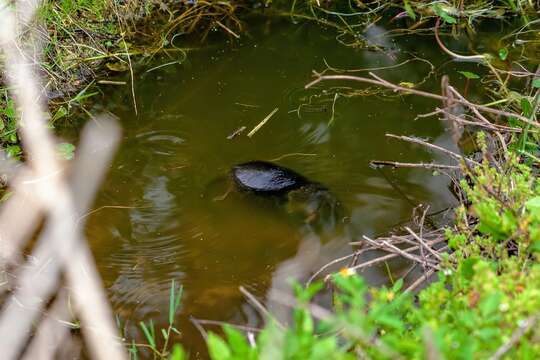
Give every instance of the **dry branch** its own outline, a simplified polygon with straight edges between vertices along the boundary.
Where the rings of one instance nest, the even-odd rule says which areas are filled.
[[[470,165],[476,166],[480,166],[481,164],[473,160],[453,152],[440,146],[429,143],[428,142],[418,138],[406,136],[400,136],[392,134],[386,134],[387,137],[389,137],[421,145],[441,152],[446,154],[455,159],[459,161],[464,161]]]
[[[413,168],[436,169],[442,169],[459,170],[461,166],[453,165],[449,165],[430,163],[408,163],[389,161],[377,160],[373,160],[369,163],[373,166],[384,166],[404,168]]]
[[[379,77],[372,73],[368,73],[374,78],[369,78],[347,75],[320,75],[316,73],[316,78],[304,87],[307,89],[323,81],[336,80],[344,80],[368,83],[388,88],[404,94],[413,94],[441,101],[449,101],[448,97],[410,88],[397,85],[389,82]],[[477,110],[496,115],[507,117],[512,117],[518,119],[523,122],[535,127],[540,127],[540,123],[531,120],[519,114],[492,108],[487,106],[476,104],[469,102],[465,103],[460,99],[454,99],[454,103],[459,103],[463,105],[467,105],[474,106]]]

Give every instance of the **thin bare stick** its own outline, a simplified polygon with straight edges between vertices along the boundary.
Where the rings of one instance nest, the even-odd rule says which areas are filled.
[[[403,291],[406,292],[411,292],[413,291],[424,282],[428,280],[427,279],[435,273],[435,271],[434,269],[430,269],[424,274],[423,274],[414,282],[408,287]]]
[[[491,122],[486,119],[478,110],[475,106],[469,102],[456,90],[451,86],[448,86],[449,91],[450,91],[467,105],[480,120],[487,124],[491,125]],[[502,147],[505,158],[507,158],[506,153],[507,155],[508,151],[505,140],[504,139],[501,134],[497,131],[495,131],[495,133]]]
[[[372,73],[369,74],[375,79],[349,75],[322,75],[316,74],[316,78],[304,87],[307,89],[323,81],[334,80],[346,80],[367,83],[385,87],[407,94],[413,94],[442,101],[448,100],[448,97],[397,85],[384,80]],[[531,120],[519,114],[514,113],[492,108],[487,106],[471,103],[470,104],[481,111],[506,117],[513,117],[533,126],[540,127],[539,123]],[[459,99],[453,99],[457,103],[465,104]]]
[[[270,300],[283,305],[287,306],[291,308],[298,306],[298,301],[295,297],[283,292],[278,291],[274,294],[270,295]],[[319,320],[324,320],[333,317],[332,311],[326,309],[321,306],[311,303],[307,305],[313,317]]]
[[[219,21],[216,21],[216,24],[222,28],[231,35],[235,37],[236,39],[240,39],[240,36],[227,27]]]
[[[191,316],[190,319],[190,320],[197,330],[198,330],[205,341],[207,340],[208,336],[207,332],[197,319]]]
[[[401,254],[397,253],[390,253],[392,254],[385,255],[368,261],[354,266],[350,267],[351,270],[358,270],[360,269],[369,267],[388,260],[401,256]],[[405,252],[410,252],[418,250],[421,246],[416,245],[405,249],[401,250]],[[444,240],[446,239],[442,238],[441,239],[434,241],[430,243],[428,243],[432,245],[446,241]],[[383,250],[387,249],[381,248],[379,249]]]
[[[438,44],[441,49],[449,55],[457,59],[465,61],[473,61],[477,62],[481,61],[485,61],[486,59],[485,55],[461,55],[453,52],[448,49],[442,42],[439,36],[438,30],[440,23],[440,17],[437,17],[437,18],[434,30],[435,37]]]
[[[131,56],[127,47],[126,41],[122,38],[127,57],[129,66],[131,83],[131,92],[134,108],[135,116],[139,115],[138,114],[138,111],[136,98],[134,80],[134,74],[131,60]]]
[[[437,258],[437,260],[442,261],[442,259],[440,255],[430,246],[420,237],[415,233],[408,227],[405,227],[405,230],[411,234],[422,246],[424,249],[428,250],[431,254]]]
[[[192,317],[191,316],[191,320],[203,325],[207,325],[226,326],[230,326],[238,329],[243,331],[260,332],[263,330],[255,327],[254,327],[243,325],[234,324],[223,321],[212,320],[206,319],[199,319]]]
[[[421,258],[420,258],[400,249],[384,240],[377,242],[364,235],[363,237],[366,241],[375,246],[378,245],[384,250],[392,252],[410,260],[423,264],[425,262],[427,266],[440,270],[439,266],[436,262],[427,260],[425,261]]]
[[[397,85],[384,81],[379,80],[356,76],[348,75],[326,75],[320,76],[317,74],[319,76],[305,86],[306,89],[310,88],[322,81],[333,80],[348,80],[360,82],[369,83],[374,85],[388,87],[400,92],[414,94],[438,100],[442,100],[446,99],[445,97],[427,92],[422,91],[401,86]],[[369,74],[373,76],[372,72]]]
[[[512,347],[516,345],[523,336],[530,330],[532,326],[536,324],[538,320],[538,315],[533,315],[528,318],[520,324],[518,328],[514,331],[510,339],[501,346],[489,359],[492,360],[497,360],[503,357],[507,352],[511,350]]]
[[[342,262],[351,258],[359,256],[360,254],[376,249],[373,247],[369,248],[356,251],[353,253],[333,260],[323,266],[318,270],[307,280],[306,285],[307,286],[309,286],[315,278],[328,268],[338,263]]]
[[[413,168],[436,169],[444,169],[459,170],[461,166],[455,165],[449,165],[430,163],[408,163],[388,161],[378,160],[373,160],[369,163],[374,166],[387,166],[397,168]]]
[[[518,128],[505,126],[497,124],[492,123],[488,123],[476,121],[467,120],[451,113],[444,109],[437,108],[436,111],[430,114],[424,114],[427,115],[432,116],[436,114],[443,114],[446,116],[451,118],[450,120],[466,125],[471,125],[481,127],[487,130],[501,132],[518,133],[522,133],[524,129]],[[424,117],[424,115],[421,115],[417,117]]]
[[[260,313],[266,320],[270,319],[274,321],[280,328],[285,329],[285,326],[278,321],[264,306],[259,300],[242,286],[238,287],[242,293],[247,299]]]
[[[389,137],[409,142],[418,144],[430,148],[437,150],[444,153],[457,160],[462,160],[472,165],[476,166],[480,166],[481,164],[473,160],[460,155],[453,152],[437,145],[432,144],[418,138],[411,137],[407,136],[400,136],[386,133],[385,136]]]

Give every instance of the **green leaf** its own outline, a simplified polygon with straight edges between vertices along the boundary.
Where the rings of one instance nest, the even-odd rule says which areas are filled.
[[[501,293],[497,292],[491,294],[481,302],[479,306],[483,317],[485,317],[492,314],[496,311],[497,311],[501,298]]]
[[[527,201],[525,204],[527,208],[528,209],[532,211],[540,211],[540,196],[537,196]]]
[[[180,344],[175,344],[173,347],[171,355],[170,355],[168,360],[183,360],[187,359],[187,357],[183,348]]]
[[[540,252],[540,241],[536,241],[531,244],[530,249],[533,252]]]
[[[226,342],[217,335],[211,332],[209,332],[207,340],[209,353],[212,360],[226,360],[230,359],[232,354]]]
[[[57,154],[61,159],[66,160],[72,160],[74,157],[75,147],[73,144],[69,143],[61,143],[56,146]]]
[[[171,282],[171,287],[169,297],[170,295],[169,302],[169,325],[172,325],[174,321],[175,309],[174,310],[175,300],[175,292],[176,292],[174,279],[172,279]]]
[[[227,325],[223,327],[223,329],[227,337],[227,340],[229,345],[233,351],[238,357],[243,359],[247,358],[251,348],[250,347],[245,337],[239,331],[228,325]]]
[[[174,322],[174,317],[179,307],[183,292],[183,286],[179,286],[178,291],[176,289],[174,278],[171,282],[170,296],[169,301],[169,325],[173,326]]]
[[[470,280],[475,275],[474,266],[477,262],[479,260],[475,258],[468,258],[464,260],[463,259],[460,269],[461,274],[465,279]]]
[[[522,97],[520,102],[521,104],[522,112],[524,116],[528,117],[531,115],[532,111],[532,106],[528,99],[524,97]]]
[[[138,350],[136,345],[133,339],[128,351],[130,354],[130,359],[133,360],[138,360]]]
[[[306,288],[305,288],[301,285],[297,283],[293,284],[295,290],[295,294],[298,299],[302,302],[309,302],[324,286],[324,284],[320,281],[318,281],[311,284]]]
[[[474,73],[466,71],[459,71],[457,72],[461,74],[466,77],[464,78],[471,79],[479,79],[480,77],[480,76]]]
[[[508,55],[508,49],[506,48],[501,48],[498,53],[499,57],[502,61],[505,61],[507,59]]]
[[[403,284],[403,278],[400,278],[400,279],[396,281],[392,288],[392,290],[393,292],[397,292],[402,288]]]
[[[540,219],[540,196],[536,196],[525,203],[526,208],[531,212],[532,216],[538,219]]]
[[[500,329],[487,327],[488,328],[482,328],[476,331],[477,336],[482,340],[486,341],[499,339],[500,333]]]
[[[151,319],[148,328],[145,323],[141,321],[139,324],[148,342],[151,347],[155,348],[156,345],[155,340],[153,324],[152,320]]]
[[[4,113],[9,119],[15,119],[16,115],[15,111],[15,107],[14,103],[12,99],[8,99],[6,107]]]
[[[408,0],[404,0],[404,6],[403,6],[405,10],[409,16],[412,20],[416,20],[416,15],[413,10],[411,6],[410,5]]]
[[[456,24],[457,20],[448,13],[446,9],[442,9],[444,8],[439,4],[437,3],[432,5],[432,9],[436,15],[443,19],[446,23],[451,24]]]
[[[532,87],[536,88],[540,88],[540,79],[538,78],[534,78],[532,81]]]
[[[336,340],[337,342],[337,337],[331,336],[318,341],[313,345],[312,350],[311,359],[334,359],[336,356],[337,345]]]
[[[7,135],[7,140],[12,143],[15,144],[19,142],[17,133],[15,132],[11,133],[8,137]]]
[[[63,106],[61,106],[55,113],[49,123],[52,125],[53,123],[62,118],[66,116],[68,113],[67,109]]]
[[[376,317],[376,321],[377,323],[391,328],[398,329],[398,330],[403,328],[403,322],[396,316],[394,316],[390,314],[381,314]]]
[[[8,145],[6,148],[6,152],[9,158],[19,159],[20,155],[22,154],[22,150],[20,146],[16,145]]]

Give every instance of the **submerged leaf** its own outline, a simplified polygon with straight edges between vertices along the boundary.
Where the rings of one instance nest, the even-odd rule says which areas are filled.
[[[411,82],[400,82],[399,85],[403,87],[410,88],[414,88],[415,86],[415,84]]]
[[[106,63],[106,66],[109,70],[117,72],[123,72],[128,70],[129,68],[127,64],[122,62],[110,62]]]

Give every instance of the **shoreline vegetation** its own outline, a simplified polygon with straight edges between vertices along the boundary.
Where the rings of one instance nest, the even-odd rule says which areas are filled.
[[[481,81],[491,99],[488,104],[477,104],[467,99],[467,89],[457,90],[443,75],[440,94],[428,93],[410,83],[392,84],[373,73],[357,75],[329,71],[315,76],[311,85],[331,80],[360,86],[367,83],[407,96],[425,96],[442,102],[430,115],[444,120],[457,144],[465,132],[474,139],[474,151],[464,155],[439,148],[425,140],[396,134],[387,134],[395,141],[404,141],[445,153],[455,160],[455,164],[411,163],[394,159],[374,161],[372,166],[417,167],[451,177],[460,204],[455,210],[455,223],[443,229],[429,227],[427,209],[420,209],[411,224],[398,235],[374,239],[354,239],[363,248],[328,265],[341,267],[340,271],[328,273],[325,267],[306,284],[295,284],[296,299],[282,299],[294,312],[292,324],[281,324],[266,312],[267,326],[256,330],[226,324],[221,335],[204,331],[202,322],[197,324],[207,340],[209,353],[213,360],[238,359],[397,359],[401,358],[456,359],[536,359],[540,356],[540,183],[538,176],[540,161],[540,125],[536,117],[540,103],[540,64],[538,58],[538,5],[528,0],[378,1],[330,1],[326,0],[260,1],[150,1],[63,0],[46,2],[35,26],[40,26],[46,51],[40,70],[47,80],[46,89],[51,111],[50,126],[66,121],[74,111],[86,112],[84,104],[96,94],[92,87],[98,74],[126,72],[133,83],[135,67],[158,56],[173,62],[182,62],[194,48],[182,48],[183,38],[195,36],[203,41],[215,31],[237,39],[247,30],[243,19],[253,13],[288,18],[293,22],[313,22],[336,31],[336,40],[347,46],[384,51],[366,40],[361,33],[372,24],[391,18],[395,31],[405,34],[420,32],[434,35],[440,50],[456,61],[472,61],[485,66],[487,75],[462,72],[467,81]],[[501,39],[494,54],[458,54],[447,47],[441,34],[474,33],[476,25],[485,18],[501,22],[518,21],[521,26]],[[127,344],[132,357],[152,355],[156,358],[184,359],[188,357],[178,344],[173,345],[174,315],[180,307],[181,291],[172,284],[169,328],[162,331],[164,338],[148,324],[140,324],[148,344]],[[403,280],[391,279],[390,287],[370,288],[361,277],[361,269],[397,257],[408,259],[421,273],[417,280],[405,286]],[[24,157],[20,148],[13,102],[4,87],[0,101],[0,142],[8,156],[18,159]],[[325,287],[333,290],[333,309],[323,309],[311,301]],[[378,251],[381,255],[368,263],[356,263],[359,252]],[[65,144],[60,150],[68,159],[75,149]],[[246,291],[246,297],[257,309],[263,306]]]

